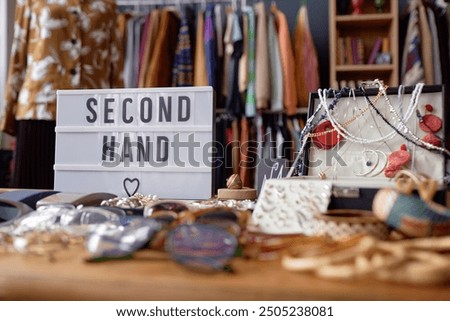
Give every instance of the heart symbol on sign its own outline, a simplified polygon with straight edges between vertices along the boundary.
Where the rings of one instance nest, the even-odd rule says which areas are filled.
[[[135,194],[138,190],[140,185],[140,181],[136,178],[132,179],[129,178],[125,178],[123,182],[123,186],[126,192],[129,197]],[[130,191],[133,190],[133,191],[131,194]],[[133,189],[134,187],[134,191]]]

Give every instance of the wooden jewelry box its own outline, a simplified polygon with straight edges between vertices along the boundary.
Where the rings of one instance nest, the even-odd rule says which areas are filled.
[[[296,166],[297,173],[304,178],[322,180],[331,182],[332,190],[330,209],[371,209],[374,195],[381,187],[395,186],[392,177],[400,170],[407,169],[424,175],[437,181],[440,187],[434,198],[435,202],[446,204],[446,184],[444,180],[449,151],[445,148],[449,134],[446,125],[447,114],[443,104],[443,91],[441,86],[425,86],[421,84],[406,87],[386,88],[379,80],[369,84],[364,84],[360,89],[334,90],[321,90],[310,94],[307,128],[300,139],[304,146],[300,150]]]

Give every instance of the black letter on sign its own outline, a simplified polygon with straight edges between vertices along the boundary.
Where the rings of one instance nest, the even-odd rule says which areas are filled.
[[[131,116],[128,118],[127,119],[126,108],[127,103],[131,103],[134,101],[130,98],[125,98],[123,101],[122,116],[123,122],[127,124],[131,123],[133,121],[133,117]]]
[[[151,121],[152,117],[152,100],[148,97],[146,97],[142,99],[140,105],[140,118],[143,123],[148,123]],[[145,112],[145,103],[147,102],[148,111],[148,115],[147,118],[144,116]]]
[[[164,99],[164,97],[159,97],[159,122],[162,122],[162,115],[164,111],[164,116],[166,121],[169,122],[171,122],[172,107],[172,98],[170,95],[168,98],[168,106],[166,106]]]
[[[109,103],[111,103],[115,101],[115,99],[113,98],[105,98],[104,115],[104,123],[114,123],[114,119],[110,119],[108,116],[115,110],[113,108],[109,108]]]
[[[115,163],[115,165],[119,165],[116,162],[120,161],[120,158],[115,151],[115,148],[118,147],[119,143],[115,141],[115,136],[111,136],[110,141],[108,141],[108,136],[103,136],[102,155],[102,161],[105,162],[107,161],[107,157],[109,156],[109,161]]]
[[[187,96],[179,96],[178,103],[178,121],[186,121],[190,119],[190,98]],[[185,116],[183,116],[183,100],[185,103],[186,108],[185,112]]]
[[[157,139],[157,162],[165,162],[168,160],[169,154],[168,156],[169,141],[168,137],[162,136],[158,136]]]
[[[92,106],[92,105],[97,106],[97,100],[94,98],[89,98],[86,103],[86,106],[88,110],[92,113],[92,117],[88,116],[86,116],[86,120],[90,123],[94,123],[97,119],[97,114],[95,110]]]

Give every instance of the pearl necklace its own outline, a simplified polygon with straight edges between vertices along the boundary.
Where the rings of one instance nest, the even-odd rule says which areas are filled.
[[[326,102],[326,90],[318,90],[320,100],[326,111],[328,118],[337,132],[346,139],[354,143],[365,144],[370,144],[382,142],[385,142],[394,138],[398,132],[393,128],[394,130],[386,135],[379,138],[373,139],[367,139],[360,137],[354,135],[346,129],[343,125],[338,122],[332,114],[330,109]],[[414,90],[412,94],[411,100],[404,118],[406,122],[410,119],[417,107],[418,101],[419,101],[418,96],[419,97],[423,87],[423,84],[418,84]],[[378,85],[382,95],[386,94],[385,88],[383,84],[377,80],[375,81]],[[367,94],[365,99],[368,100]],[[371,105],[374,104],[370,101]],[[365,93],[363,89],[361,90]]]

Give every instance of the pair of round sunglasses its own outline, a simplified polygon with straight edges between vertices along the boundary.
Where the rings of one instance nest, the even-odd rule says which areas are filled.
[[[239,244],[239,237],[243,229],[245,229],[249,213],[245,211],[240,211],[229,208],[218,207],[192,211],[184,203],[178,202],[159,202],[144,210],[144,214],[157,220],[165,220],[169,217],[166,232],[164,235],[164,249],[174,261],[186,267],[205,272],[218,271],[228,268],[231,260],[236,254]]]

